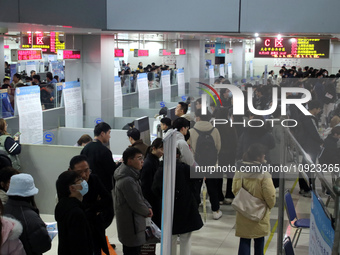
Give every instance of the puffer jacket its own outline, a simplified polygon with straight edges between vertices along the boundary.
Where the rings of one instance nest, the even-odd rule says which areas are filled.
[[[236,195],[242,186],[247,191],[252,195],[264,201],[267,206],[267,210],[263,218],[260,222],[256,222],[249,219],[245,217],[237,211],[236,213],[236,230],[235,235],[239,237],[248,239],[257,238],[263,237],[268,235],[270,231],[270,210],[274,207],[276,200],[276,193],[271,176],[268,172],[260,173],[249,172],[249,173],[237,171],[235,175],[233,181],[232,187],[232,191],[236,197]],[[241,167],[260,165],[260,163],[256,162],[242,162],[238,161],[237,164],[237,169],[241,169]]]
[[[27,254],[28,255],[38,255],[42,254],[51,249],[51,239],[47,231],[45,224],[40,217],[37,211],[29,202],[20,200],[15,200],[10,196],[7,203],[4,207],[4,214],[11,216],[18,220],[22,224],[23,228],[23,232],[20,237],[22,243]]]
[[[22,233],[23,229],[23,228],[19,221],[18,221],[14,219],[3,216],[1,219],[2,223],[2,231],[1,229],[2,235],[1,254],[12,255],[26,255],[26,253],[21,242],[19,238]]]
[[[114,196],[114,208],[116,215],[118,238],[123,245],[130,247],[141,246],[146,242],[145,236],[146,222],[145,218],[148,217],[150,205],[147,200],[143,197],[142,191],[139,180],[140,176],[140,171],[137,170],[122,163],[116,170],[114,174],[114,177],[116,181]]]

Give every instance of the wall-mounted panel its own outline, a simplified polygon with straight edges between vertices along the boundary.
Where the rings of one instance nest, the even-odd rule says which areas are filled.
[[[0,17],[0,21],[3,22],[19,22],[19,11],[18,13],[19,0],[0,0],[0,10],[1,12]]]
[[[239,20],[239,0],[212,0],[208,1],[204,0],[193,0],[153,1],[148,0],[144,1],[123,2],[116,0],[107,0],[107,28],[110,30],[160,31],[180,31],[203,32],[237,32]]]
[[[321,6],[319,1],[314,1],[302,0],[298,1],[294,0],[287,0],[283,2],[268,0],[241,0],[241,13],[240,32],[243,33],[249,32],[268,33],[339,33],[340,29],[338,25],[340,22],[340,17],[338,14],[340,7],[340,1],[328,0],[323,0]]]
[[[44,1],[38,0],[19,0],[20,23],[31,23],[49,25],[59,25],[76,27],[87,28],[94,28],[105,29],[106,25],[106,0],[95,0],[97,1],[89,0],[61,0],[57,1],[49,0]],[[11,14],[16,11],[11,10]],[[11,2],[14,0],[6,1],[7,2]]]

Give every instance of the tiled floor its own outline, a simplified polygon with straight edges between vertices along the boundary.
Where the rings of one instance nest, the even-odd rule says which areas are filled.
[[[214,220],[213,221],[209,203],[207,203],[208,216],[204,226],[201,230],[194,232],[192,236],[192,254],[195,255],[224,255],[237,254],[239,241],[239,238],[235,237],[235,213],[230,205],[222,205],[221,208],[223,215],[220,220]],[[311,199],[303,197],[298,194],[299,189],[297,184],[292,195],[299,217],[309,217],[311,203]],[[308,254],[309,230],[303,230],[294,253],[301,255]],[[115,221],[107,230],[107,234],[109,238],[110,242],[117,244],[116,251],[118,255],[122,255],[122,247],[117,238],[116,226]],[[277,246],[277,234],[275,233],[266,251],[265,255],[272,255],[276,254]],[[278,217],[278,209],[276,205],[272,210],[271,215],[271,227],[273,228]],[[58,237],[55,237],[53,241],[52,248],[49,252],[44,254],[53,255],[57,254]],[[290,228],[286,219],[286,212],[285,215],[285,221],[286,233],[292,238],[295,230]],[[42,215],[42,218],[46,221],[53,221],[53,215]],[[295,184],[293,180],[286,182],[286,188],[291,188]],[[156,251],[156,254],[160,254],[160,249],[158,244]],[[269,235],[266,239],[266,242],[268,242]]]

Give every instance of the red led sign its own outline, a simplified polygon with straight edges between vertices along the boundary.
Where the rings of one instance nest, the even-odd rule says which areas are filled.
[[[210,49],[210,53],[215,53],[215,49]]]
[[[114,49],[114,53],[115,57],[124,57],[124,49]]]
[[[4,45],[4,49],[9,49],[9,45]]]
[[[149,56],[149,51],[147,50],[138,50],[138,56]]]
[[[18,60],[33,60],[42,59],[42,51],[40,50],[18,50],[17,52],[18,56]]]
[[[80,51],[67,50],[63,50],[63,59],[80,59],[81,57]]]
[[[169,51],[163,50],[163,56],[171,55],[171,52]]]
[[[260,58],[322,58],[329,58],[330,41],[328,39],[308,38],[257,38],[255,44],[255,57]]]
[[[233,49],[231,47],[229,50],[229,54],[232,54],[233,53]]]
[[[179,51],[179,55],[186,55],[186,50],[184,49],[180,49]]]
[[[59,41],[59,33],[57,32],[50,32],[49,34],[47,33],[34,33],[33,36],[33,48],[37,48],[42,49],[43,53],[46,54],[56,54],[58,49],[60,50],[65,49],[65,42],[63,42]],[[32,48],[32,38],[31,34],[26,35],[28,36],[23,36],[22,39],[22,43],[21,48]]]
[[[220,49],[220,54],[225,54],[225,49]]]

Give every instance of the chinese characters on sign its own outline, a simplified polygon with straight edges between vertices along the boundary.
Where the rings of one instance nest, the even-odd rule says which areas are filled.
[[[255,57],[260,58],[323,58],[329,58],[329,54],[330,42],[328,39],[308,38],[258,38],[255,43]]]

